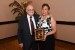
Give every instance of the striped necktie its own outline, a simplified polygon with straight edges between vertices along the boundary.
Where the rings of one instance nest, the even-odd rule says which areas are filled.
[[[32,35],[34,35],[34,25],[32,19],[32,17],[30,17],[30,23],[31,27]]]

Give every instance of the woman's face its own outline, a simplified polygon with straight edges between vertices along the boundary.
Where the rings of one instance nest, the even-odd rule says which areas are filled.
[[[48,8],[49,7],[45,6],[43,7],[41,12],[43,16],[47,16],[49,12]]]

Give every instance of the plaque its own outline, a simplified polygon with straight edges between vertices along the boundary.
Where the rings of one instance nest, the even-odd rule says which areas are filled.
[[[35,34],[35,41],[43,41],[44,39],[44,29],[43,28],[39,28],[34,30]]]

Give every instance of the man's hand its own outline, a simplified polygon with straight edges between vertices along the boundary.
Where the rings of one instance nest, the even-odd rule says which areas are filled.
[[[23,43],[18,44],[20,45],[20,48],[23,48]]]

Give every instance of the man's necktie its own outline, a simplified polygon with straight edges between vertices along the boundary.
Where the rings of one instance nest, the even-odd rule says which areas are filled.
[[[34,25],[32,19],[32,17],[30,17],[30,21],[31,27],[32,35],[34,35]]]

